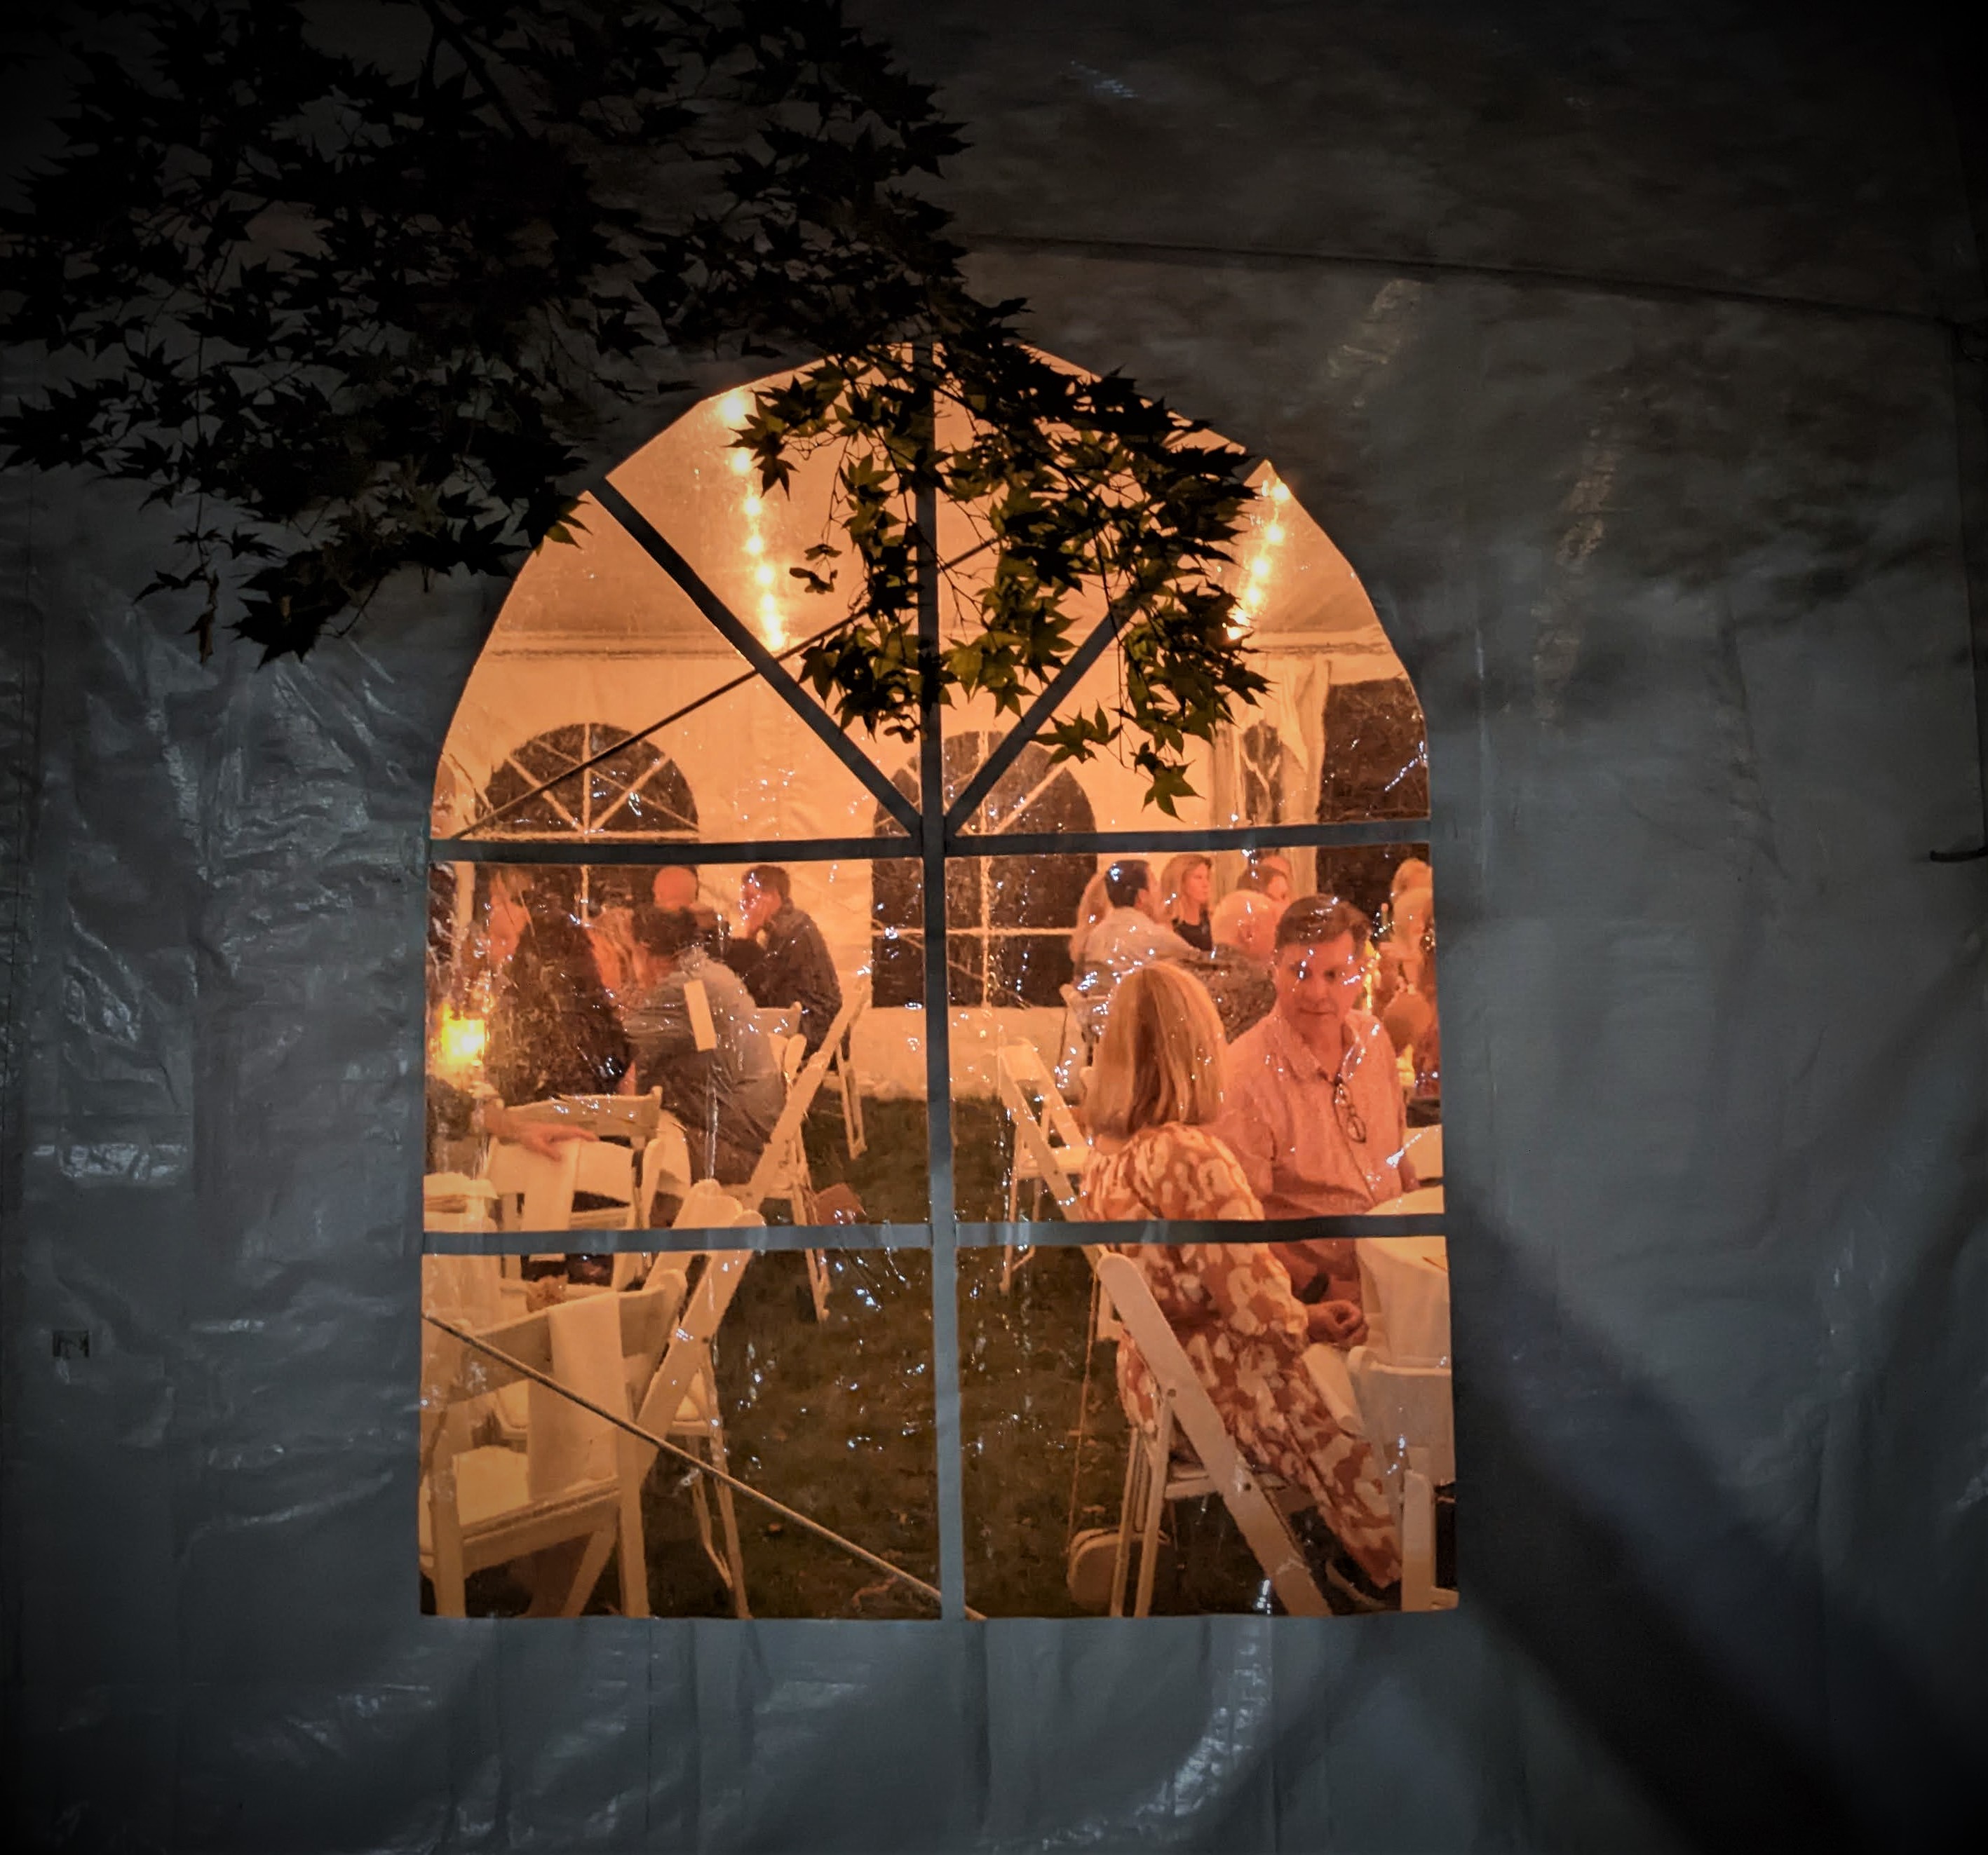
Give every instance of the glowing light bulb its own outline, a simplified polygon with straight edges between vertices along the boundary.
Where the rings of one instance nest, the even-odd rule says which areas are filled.
[[[718,403],[719,415],[725,423],[735,428],[742,424],[749,415],[752,407],[751,396],[742,390],[735,390],[723,394]]]
[[[784,645],[786,637],[783,615],[778,601],[769,595],[762,599],[759,612],[764,640],[770,648],[778,650]]]
[[[1265,556],[1259,555],[1252,563],[1249,570],[1250,580],[1256,582],[1260,582],[1268,578],[1271,569],[1270,562]]]
[[[488,1046],[488,1022],[482,1018],[458,1015],[452,1009],[445,1007],[437,1029],[437,1069],[446,1077],[451,1075],[461,1076],[474,1069],[482,1060]]]
[[[760,535],[756,532],[748,532],[744,544],[746,551],[750,555],[756,556],[764,552],[765,543]]]
[[[755,579],[759,585],[765,588],[771,588],[776,583],[775,569],[770,563],[762,563],[755,570]]]
[[[751,471],[752,461],[750,454],[745,451],[735,449],[729,452],[729,467],[733,473],[743,477]]]
[[[1270,487],[1268,493],[1273,502],[1280,505],[1288,503],[1291,498],[1291,492],[1286,485],[1279,481],[1273,483]]]
[[[749,517],[756,518],[760,515],[763,508],[763,500],[757,493],[749,492],[744,499],[743,506],[745,512]]]
[[[1273,521],[1265,531],[1266,541],[1272,544],[1280,543],[1285,539],[1286,532],[1280,522]]]

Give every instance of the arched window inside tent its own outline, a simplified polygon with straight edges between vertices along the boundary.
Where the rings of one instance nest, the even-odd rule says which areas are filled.
[[[688,782],[673,761],[650,742],[628,741],[627,731],[599,721],[586,721],[551,728],[508,751],[482,788],[485,812],[494,834],[522,837],[563,835],[638,838],[695,837],[698,829],[697,809]],[[583,765],[588,770],[576,777],[561,778]]]

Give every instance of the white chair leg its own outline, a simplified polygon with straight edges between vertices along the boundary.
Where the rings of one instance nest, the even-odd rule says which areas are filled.
[[[1167,1474],[1171,1459],[1174,1428],[1171,1397],[1163,1401],[1159,1428],[1149,1458],[1140,1567],[1134,1617],[1148,1616],[1157,1567],[1158,1541],[1165,1505]]]
[[[1108,1613],[1112,1617],[1123,1616],[1134,1528],[1134,1517],[1141,1492],[1139,1470],[1143,1459],[1143,1437],[1135,1428],[1131,1433],[1125,1474],[1121,1492],[1121,1506]]]
[[[460,1526],[456,1509],[452,1465],[437,1474],[428,1492],[433,1556],[430,1575],[438,1616],[461,1617],[466,1616],[466,1577]]]
[[[1400,1607],[1404,1612],[1428,1611],[1438,1608],[1435,1571],[1435,1523],[1433,1488],[1425,1474],[1412,1466],[1404,1474],[1401,1528],[1402,1559]]]
[[[580,1615],[598,1582],[617,1539],[617,1528],[612,1524],[601,1527],[588,1537],[571,1586],[559,1610],[560,1616],[573,1618]]]
[[[835,1068],[843,1105],[846,1142],[849,1157],[853,1160],[861,1157],[867,1150],[867,1138],[860,1092],[857,1086],[846,1047],[838,1049],[835,1060]]]
[[[732,1491],[727,1483],[718,1484],[717,1496],[730,1572],[729,1580],[735,1614],[741,1620],[749,1619],[742,1555]],[[722,1472],[728,1470],[722,1421],[714,1417],[709,1437],[713,1465]]]
[[[647,1617],[651,1614],[644,1535],[641,1521],[640,1483],[625,1478],[620,1502],[618,1542],[620,1551],[619,1573],[622,1615],[629,1617]]]

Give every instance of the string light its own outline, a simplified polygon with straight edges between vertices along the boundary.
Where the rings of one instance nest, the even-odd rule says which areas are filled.
[[[776,567],[768,559],[769,540],[759,525],[766,511],[766,501],[753,475],[754,458],[749,451],[733,446],[726,454],[731,472],[742,479],[740,506],[743,529],[742,550],[752,567],[752,580],[762,591],[758,610],[762,641],[776,651],[785,646],[786,628],[782,607],[773,591],[778,580]],[[735,433],[752,415],[753,401],[749,390],[735,388],[719,397],[716,408],[721,421]]]
[[[1281,481],[1272,476],[1259,486],[1257,496],[1266,509],[1267,518],[1261,522],[1259,548],[1244,573],[1242,586],[1236,598],[1229,630],[1232,640],[1247,635],[1263,609],[1273,570],[1274,551],[1287,537],[1287,531],[1274,512],[1290,500],[1290,492]]]

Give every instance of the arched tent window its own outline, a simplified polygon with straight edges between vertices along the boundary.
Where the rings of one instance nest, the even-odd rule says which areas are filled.
[[[1343,1245],[1401,1300],[1375,1307],[1375,1331],[1439,1372],[1447,1361],[1428,768],[1419,701],[1350,564],[1269,465],[1260,466],[1233,565],[1239,623],[1270,686],[1215,739],[1195,745],[1191,795],[1162,816],[1122,760],[1055,763],[1039,732],[1125,674],[1115,642],[1100,636],[1018,723],[969,699],[948,708],[908,765],[901,748],[850,739],[789,673],[800,641],[837,615],[788,595],[783,569],[823,532],[833,461],[799,468],[790,497],[761,496],[741,478],[732,441],[742,395],[694,408],[583,500],[576,546],[543,549],[519,576],[465,691],[438,773],[432,858],[469,930],[437,951],[430,1027],[429,1306],[451,1332],[520,1317],[550,1293],[526,1277],[549,1267],[573,1299],[673,1273],[695,1299],[720,1255],[752,1261],[717,1320],[712,1407],[747,1478],[875,1557],[854,1566],[830,1544],[822,1567],[739,1556],[721,1515],[707,1529],[657,1522],[647,1586],[630,1568],[621,1603],[684,1614],[1068,1613],[1075,1562],[1031,1536],[1097,1505],[1110,1519],[1139,1444],[1104,1365],[1077,1241],[1192,1243],[1257,1266],[1270,1226],[1065,1218],[1083,1169],[1083,1127],[1053,1098],[1095,1056],[1073,995],[1070,931],[1093,877],[1181,851],[1209,857],[1216,904],[1236,884],[1333,890],[1375,930],[1355,987],[1364,1029],[1357,1142],[1364,1148],[1320,1207],[1269,1172],[1256,1193],[1279,1237]],[[479,1056],[525,985],[571,986],[595,1053],[627,1063],[619,1096],[549,1080],[545,1100],[493,1096]],[[928,651],[976,595],[963,517],[929,498],[917,514],[918,573],[940,587],[938,560],[965,562],[924,607]],[[561,1195],[515,1186],[522,1130],[534,1116],[597,1134]],[[1178,1609],[1255,1609],[1270,1572],[1253,1535],[1229,1536],[1218,1592],[1161,1580],[1156,1603]],[[1248,1039],[1269,1021],[1267,971],[1222,943],[1191,968],[1256,1009],[1229,1027],[1232,1076]],[[1355,1139],[1322,1070],[1313,1146]],[[942,1465],[934,1386],[958,1391]],[[1276,1583],[1280,1601],[1303,1607],[1303,1583]],[[876,1557],[901,1573],[874,1598]]]
[[[1067,945],[1071,924],[1096,865],[1095,855],[1078,853],[956,860],[947,870],[948,992],[954,1006],[1056,1006],[1073,973]],[[906,1005],[923,995],[922,872],[907,861],[879,865],[874,882],[873,958],[877,1002]],[[1012,819],[1016,829],[1035,834],[1089,833],[1094,823],[1088,801],[1073,772],[1053,765],[1047,750],[1031,743],[1000,776],[979,806],[986,821]],[[999,737],[975,732],[948,736],[944,747],[947,804],[953,805],[979,770]],[[918,776],[907,769],[893,781],[914,804],[919,799]],[[874,828],[886,830],[891,821],[879,809]]]
[[[509,751],[485,782],[482,795],[485,814],[494,816],[493,832],[508,836],[534,836],[573,833],[582,836],[695,837],[698,813],[688,784],[672,760],[649,742],[627,742],[627,731],[595,721],[560,726],[536,735]],[[559,776],[584,764],[585,774],[562,782]]]

